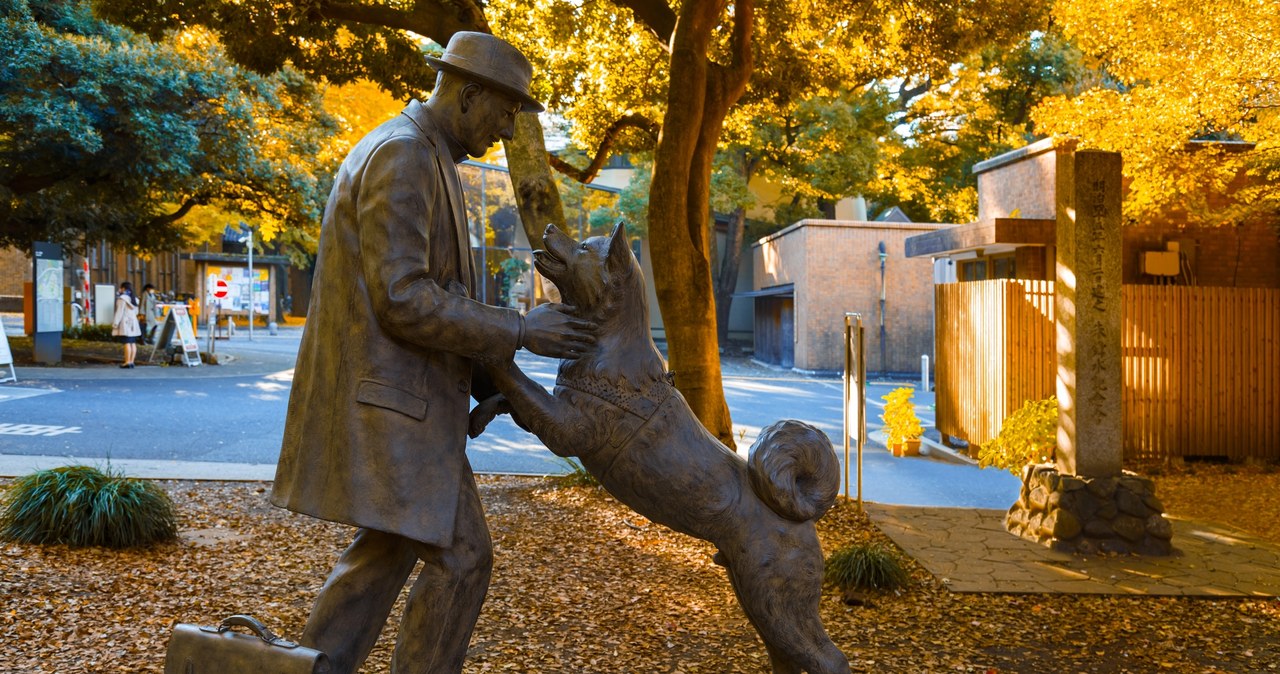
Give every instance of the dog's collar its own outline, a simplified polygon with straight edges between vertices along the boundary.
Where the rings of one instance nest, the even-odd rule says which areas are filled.
[[[666,378],[654,380],[641,388],[626,386],[616,386],[602,379],[592,378],[576,378],[570,381],[557,381],[557,386],[562,386],[599,399],[646,421],[650,418],[672,393],[674,389]]]

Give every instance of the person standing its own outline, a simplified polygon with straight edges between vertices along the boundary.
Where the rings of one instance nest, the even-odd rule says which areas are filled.
[[[141,301],[144,324],[143,337],[143,343],[153,345],[156,331],[160,323],[159,301],[152,283],[144,284]]]
[[[455,166],[469,155],[480,157],[499,139],[512,139],[517,113],[544,109],[528,92],[533,67],[515,47],[486,33],[457,32],[440,58],[427,58],[438,73],[435,89],[426,103],[415,101],[357,143],[339,170],[323,217],[310,304],[296,366],[271,502],[300,513],[357,527],[352,543],[340,557],[317,598],[300,642],[328,654],[334,673],[355,672],[371,650],[396,599],[419,559],[425,562],[410,590],[393,657],[395,674],[460,672],[489,582],[492,560],[490,536],[465,450],[470,393],[481,399],[494,392],[474,362],[509,360],[520,347],[552,358],[575,357],[591,349],[594,327],[558,305],[543,305],[526,314],[472,300],[473,270],[462,191]]]
[[[131,283],[126,281],[120,284],[116,297],[112,326],[112,335],[123,344],[124,352],[124,363],[119,366],[122,368],[134,369],[138,338],[142,334],[138,319],[138,301],[133,292]]]

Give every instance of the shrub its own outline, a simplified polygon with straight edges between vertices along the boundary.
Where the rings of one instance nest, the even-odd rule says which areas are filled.
[[[561,483],[566,486],[599,486],[599,482],[595,476],[585,469],[580,462],[572,458],[560,457],[561,462],[569,468],[569,473],[558,478]]]
[[[898,554],[893,550],[878,543],[863,543],[851,545],[836,551],[827,558],[824,569],[824,582],[846,592],[855,589],[893,589],[906,585],[909,581],[909,576]]]
[[[1055,396],[1043,400],[1024,402],[1023,406],[1004,420],[999,435],[993,440],[980,448],[978,458],[980,467],[995,467],[1007,470],[1018,476],[1028,463],[1043,463],[1053,461],[1057,443],[1058,405]]]
[[[90,324],[86,325],[75,325],[63,331],[63,337],[67,339],[74,339],[90,341],[110,342],[115,340],[112,334],[112,326],[109,324]]]
[[[919,438],[924,432],[919,419],[914,410],[914,405],[912,401],[913,389],[906,387],[899,387],[881,398],[886,402],[882,416],[884,431],[888,437],[890,443],[899,443],[907,439]]]
[[[85,466],[69,466],[35,472],[15,480],[4,495],[0,517],[0,538],[11,541],[40,544],[54,543],[75,546],[135,547],[175,538],[177,529],[174,505],[166,492],[155,484]]]

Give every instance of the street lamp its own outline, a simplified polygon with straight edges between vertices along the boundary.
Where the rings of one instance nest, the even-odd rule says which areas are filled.
[[[886,271],[887,249],[884,242],[880,241],[878,245],[878,253],[880,268],[879,326],[880,364],[880,372],[884,375],[888,370],[886,352],[886,330],[885,321],[886,299]]]
[[[247,276],[249,291],[248,314],[248,340],[253,342],[254,313],[255,291],[255,278],[253,272],[253,250],[254,252],[253,227],[241,219],[240,224],[241,229],[247,233]]]

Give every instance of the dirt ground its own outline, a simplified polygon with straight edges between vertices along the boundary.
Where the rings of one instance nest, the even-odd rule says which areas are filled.
[[[712,547],[645,521],[595,487],[569,487],[554,479],[482,476],[480,482],[495,548],[494,578],[471,647],[465,672],[649,672],[719,674],[769,671],[765,649],[738,608],[722,570],[711,562]],[[270,507],[265,483],[164,482],[181,512],[181,540],[133,552],[0,543],[0,670],[11,673],[160,672],[169,633],[176,622],[211,624],[232,613],[252,613],[285,637],[298,637],[316,592],[351,533],[347,527],[320,522]],[[1280,672],[1280,600],[952,594],[921,567],[908,560],[913,582],[907,589],[870,596],[870,605],[846,606],[834,590],[823,596],[822,611],[827,630],[860,672]],[[1263,469],[1218,468],[1171,471],[1154,477],[1171,514],[1223,522],[1280,543],[1279,474]],[[887,540],[851,503],[842,502],[819,523],[822,542],[827,553],[856,541]],[[396,628],[394,615],[363,672],[388,672]]]

